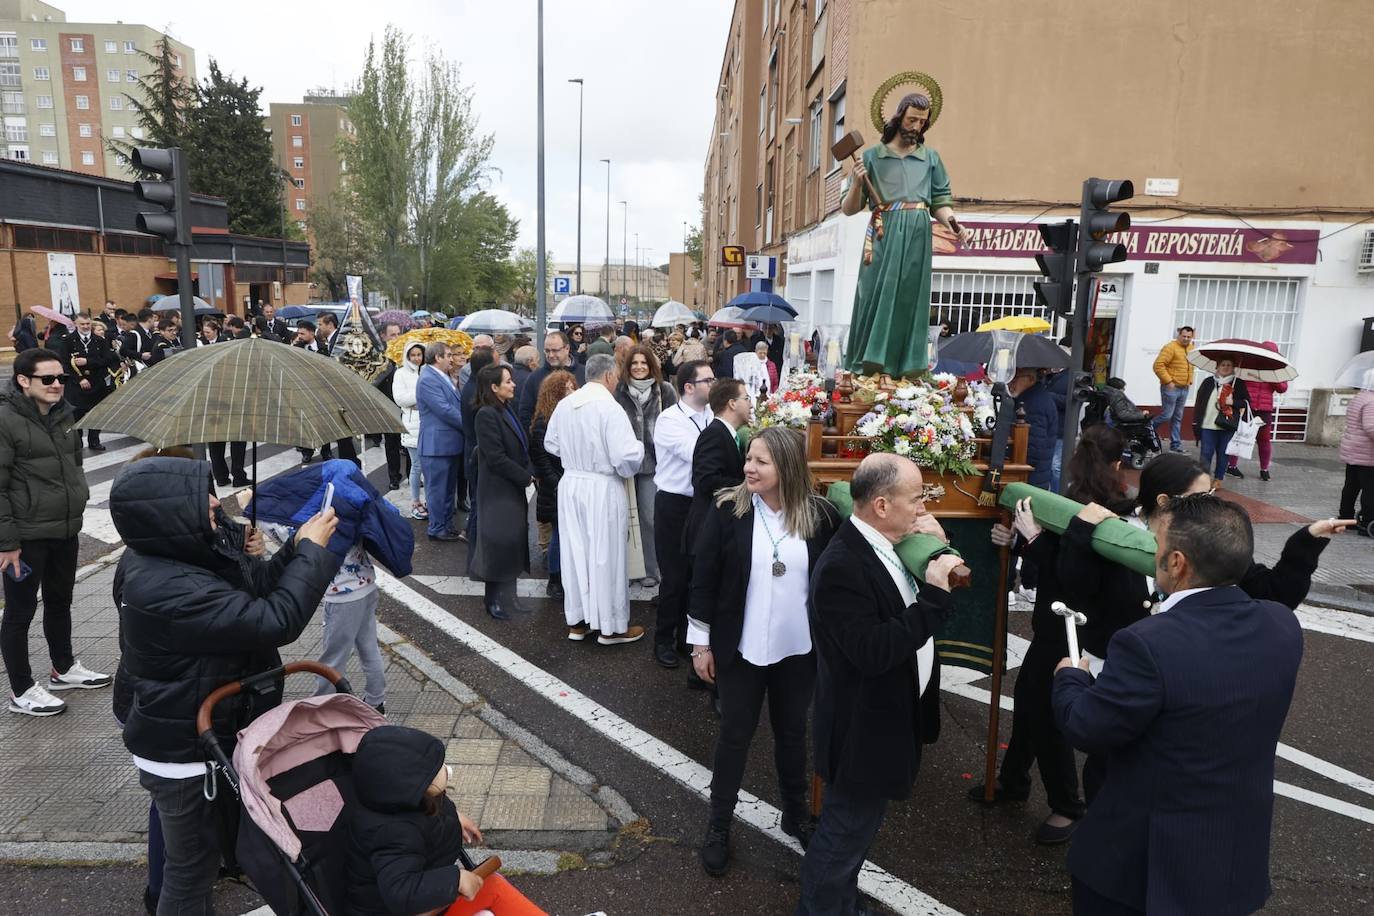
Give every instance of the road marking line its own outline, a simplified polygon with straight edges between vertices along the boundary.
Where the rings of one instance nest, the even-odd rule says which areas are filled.
[[[1303,629],[1356,640],[1374,643],[1374,617],[1353,612],[1305,605],[1301,605],[1295,613]]]
[[[1367,794],[1374,795],[1374,781],[1334,764],[1283,743],[1278,743],[1276,756],[1348,787]]]
[[[416,616],[454,638],[552,703],[659,771],[677,780],[700,798],[709,802],[711,771],[663,741],[647,733],[453,615],[381,569],[377,580],[381,590],[405,605]],[[859,876],[859,889],[882,904],[909,916],[959,916],[958,912],[870,862],[865,862]],[[743,790],[734,816],[797,853],[802,852],[795,841],[780,830],[780,810]]]
[[[1290,784],[1275,780],[1273,786],[1274,794],[1282,796],[1358,820],[1374,825],[1374,810],[1362,807]]]
[[[119,441],[133,443],[129,445],[122,445],[106,452],[89,457],[83,457],[82,469],[87,473],[100,470],[123,462],[145,447],[145,443],[130,437],[122,437]],[[105,443],[107,448],[110,448],[109,443]]]

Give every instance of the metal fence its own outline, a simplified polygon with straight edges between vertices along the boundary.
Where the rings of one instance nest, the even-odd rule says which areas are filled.
[[[935,271],[932,275],[931,302],[931,320],[948,321],[953,334],[974,330],[983,323],[1010,315],[1032,315],[1050,320],[1054,325],[1056,338],[1064,334],[1065,323],[1062,318],[1050,314],[1035,298],[1033,284],[1039,278],[1039,274],[1017,273]]]

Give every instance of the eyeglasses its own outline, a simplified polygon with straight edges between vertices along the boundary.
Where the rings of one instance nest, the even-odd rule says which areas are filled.
[[[689,382],[688,384],[712,384],[717,380],[713,377],[709,377],[711,378],[700,379]]]
[[[51,386],[57,383],[65,384],[70,380],[70,376],[66,374],[60,374],[56,375],[40,375],[30,376],[31,380],[40,382],[44,386]]]

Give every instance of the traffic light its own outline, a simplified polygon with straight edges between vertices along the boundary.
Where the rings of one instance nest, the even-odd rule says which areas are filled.
[[[131,157],[133,168],[146,173],[150,172],[161,176],[166,180],[140,180],[135,183],[135,192],[137,199],[163,208],[163,212],[140,212],[135,223],[140,231],[160,236],[170,243],[188,246],[192,244],[187,177],[181,149],[134,148]]]
[[[1080,273],[1096,273],[1106,265],[1127,260],[1126,246],[1102,241],[1109,235],[1130,229],[1130,214],[1108,210],[1110,204],[1129,199],[1133,196],[1133,183],[1129,180],[1114,180],[1088,178],[1083,185],[1080,220],[1081,232],[1076,269]]]
[[[1078,235],[1078,226],[1072,219],[1059,223],[1041,223],[1038,228],[1048,251],[1035,256],[1036,263],[1046,279],[1033,283],[1037,302],[1053,314],[1069,315],[1072,311],[1075,270],[1074,253]]]

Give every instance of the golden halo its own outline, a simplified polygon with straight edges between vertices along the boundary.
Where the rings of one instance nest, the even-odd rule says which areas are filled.
[[[928,96],[932,105],[926,129],[932,127],[941,113],[943,102],[943,94],[938,82],[930,75],[914,71],[907,71],[892,76],[878,87],[872,99],[870,111],[874,127],[881,134],[887,123],[895,113],[896,106],[904,96],[913,92],[919,92]],[[888,99],[893,99],[892,105],[888,105]]]

